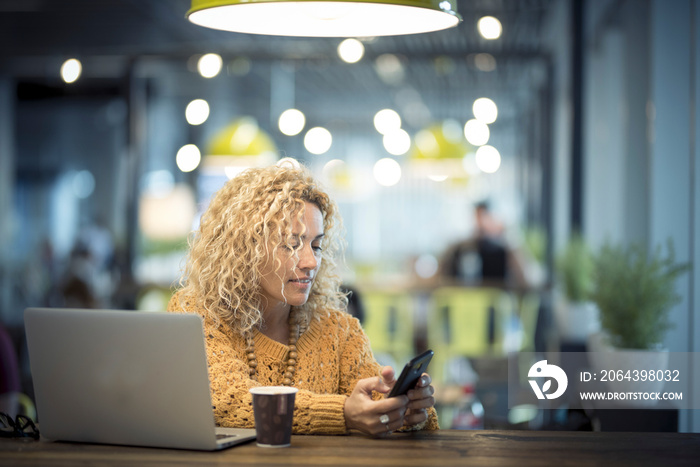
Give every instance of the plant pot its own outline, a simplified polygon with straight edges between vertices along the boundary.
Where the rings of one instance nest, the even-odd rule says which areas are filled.
[[[657,350],[619,349],[611,345],[609,337],[605,330],[589,335],[588,344],[590,365],[598,380],[602,380],[606,376],[603,384],[609,391],[621,393],[650,392],[663,392],[665,381],[635,381],[631,378],[611,378],[610,371],[622,370],[622,376],[626,375],[629,369],[634,375],[634,370],[640,371],[664,371],[668,369],[669,355],[668,350]],[[654,399],[642,400],[633,400],[625,399],[617,401],[620,405],[640,407],[647,407],[656,405],[658,401]]]
[[[559,312],[557,316],[557,323],[562,342],[586,343],[590,335],[599,331],[600,327],[599,311],[597,306],[594,302],[588,301],[582,302],[566,302],[559,308]]]

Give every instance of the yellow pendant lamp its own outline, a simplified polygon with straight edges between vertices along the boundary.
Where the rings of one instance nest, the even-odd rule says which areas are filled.
[[[191,9],[186,13],[189,20],[198,25],[215,29],[244,33],[286,36],[322,37],[362,37],[385,36],[432,32],[456,26],[462,20],[456,9],[456,0],[192,0]]]

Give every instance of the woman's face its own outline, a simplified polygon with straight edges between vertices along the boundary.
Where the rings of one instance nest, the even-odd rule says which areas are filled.
[[[323,217],[320,210],[315,204],[307,202],[305,206],[305,210],[302,220],[295,218],[292,228],[292,238],[278,246],[276,252],[279,261],[273,261],[272,250],[262,271],[261,285],[263,300],[263,312],[279,307],[300,306],[306,303],[313,283],[321,263],[321,245],[324,234],[323,227]],[[286,242],[294,248],[288,248]]]

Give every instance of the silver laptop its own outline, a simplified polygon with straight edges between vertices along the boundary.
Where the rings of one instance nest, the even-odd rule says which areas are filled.
[[[27,308],[24,316],[41,439],[201,450],[218,450],[255,439],[255,429],[235,429],[215,427],[210,394],[202,321],[198,315],[126,311],[41,308]]]

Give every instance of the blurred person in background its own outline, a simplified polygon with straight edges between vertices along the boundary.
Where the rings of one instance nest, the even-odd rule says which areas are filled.
[[[212,199],[192,240],[181,288],[172,298],[168,306],[169,311],[196,313],[203,317],[215,419],[219,426],[253,428],[254,422],[250,389],[257,386],[287,385],[297,387],[293,427],[296,434],[345,434],[352,430],[378,436],[397,430],[438,429],[430,376],[425,372],[416,387],[405,396],[385,398],[395,380],[394,369],[377,364],[359,321],[347,312],[348,298],[342,290],[338,267],[343,255],[342,222],[336,205],[305,170],[287,165],[248,170],[229,181]]]
[[[71,252],[67,268],[61,289],[61,295],[62,299],[61,306],[71,308],[98,308],[98,301],[93,286],[93,282],[96,272],[90,251],[83,245],[78,242]]]
[[[100,220],[87,225],[82,228],[71,251],[61,288],[62,300],[61,306],[73,308],[95,308],[108,306],[114,287],[114,245],[111,233]]]
[[[508,234],[504,225],[492,212],[488,201],[481,201],[474,206],[473,212],[475,227],[473,234],[467,238],[452,245],[445,252],[440,263],[441,276],[465,282],[525,290],[540,285],[542,275],[536,263],[512,236]]]

